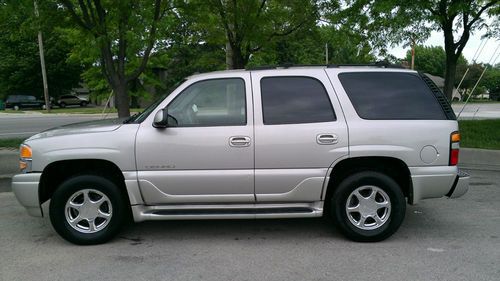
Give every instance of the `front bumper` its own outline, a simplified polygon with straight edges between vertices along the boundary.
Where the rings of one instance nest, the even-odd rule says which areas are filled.
[[[470,179],[470,175],[464,172],[459,170],[459,173],[454,183],[453,187],[452,187],[447,195],[450,198],[456,198],[460,197],[466,193],[468,191]]]
[[[21,205],[25,207],[30,215],[35,216],[42,217],[43,215],[40,205],[39,198],[38,189],[41,173],[29,173],[25,174],[21,174],[15,175],[12,179],[12,189],[17,199]]]

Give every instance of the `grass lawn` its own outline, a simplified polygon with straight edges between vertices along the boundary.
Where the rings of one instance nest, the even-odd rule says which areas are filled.
[[[461,137],[461,141],[460,143],[461,147],[476,148],[491,149],[495,149],[500,150],[500,119],[494,119],[492,120],[463,120],[459,121],[459,126]]]
[[[18,138],[4,139],[0,138],[0,148],[18,148],[25,138]]]

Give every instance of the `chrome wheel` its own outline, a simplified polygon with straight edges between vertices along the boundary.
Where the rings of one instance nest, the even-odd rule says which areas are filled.
[[[386,192],[380,188],[375,186],[365,185],[355,189],[348,197],[345,208],[349,221],[356,227],[363,230],[373,230],[379,228],[387,222],[390,216],[391,208],[391,204],[390,199]]]
[[[76,192],[70,196],[65,206],[65,217],[68,224],[74,229],[82,233],[95,233],[105,228],[109,223],[112,217],[112,205],[110,199],[103,193],[94,189],[84,189]]]

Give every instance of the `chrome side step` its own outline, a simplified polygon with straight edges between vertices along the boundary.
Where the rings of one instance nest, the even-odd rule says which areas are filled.
[[[304,203],[258,204],[223,204],[201,205],[159,205],[155,206],[139,205],[132,206],[134,221],[137,222],[148,220],[179,220],[202,219],[245,219],[268,218],[291,218],[314,217],[320,217],[323,213],[323,201],[316,201],[318,202]]]

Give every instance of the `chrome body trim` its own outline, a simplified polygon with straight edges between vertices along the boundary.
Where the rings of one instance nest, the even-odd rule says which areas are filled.
[[[288,218],[311,217],[320,217],[323,213],[323,200],[309,203],[279,203],[263,204],[213,204],[209,205],[205,204],[195,205],[160,205],[154,206],[140,205],[132,206],[133,217],[135,222],[139,222],[147,220],[180,220],[203,219],[244,219],[267,218]],[[208,213],[204,214],[205,210]]]

